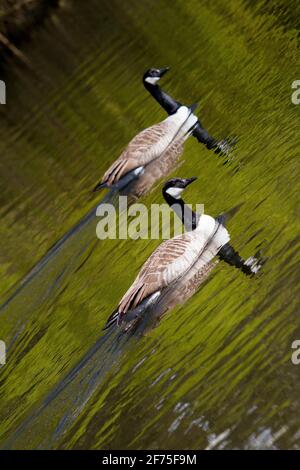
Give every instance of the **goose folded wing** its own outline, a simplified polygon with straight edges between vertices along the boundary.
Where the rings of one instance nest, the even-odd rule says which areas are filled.
[[[196,244],[191,233],[186,233],[164,242],[157,248],[145,263],[133,284],[121,299],[118,310],[121,319],[127,311],[136,307],[145,299],[152,294],[166,287],[186,273],[196,261],[201,252],[202,248],[201,244]]]
[[[167,123],[161,122],[150,127],[144,130],[134,137],[120,156],[111,166],[106,172],[103,177],[101,183],[106,183],[110,186],[117,182],[130,171],[142,166],[146,165],[156,158],[160,152],[163,152],[171,140],[171,138],[168,139],[168,128]]]

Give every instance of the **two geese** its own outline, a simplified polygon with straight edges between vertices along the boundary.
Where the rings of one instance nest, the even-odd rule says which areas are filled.
[[[191,209],[186,210],[181,194],[196,178],[173,178],[165,183],[163,190],[164,199],[180,218],[188,232],[165,241],[155,250],[142,267],[136,279],[122,298],[117,308],[108,319],[105,328],[109,327],[115,323],[125,325],[139,319],[142,312],[150,306],[158,302],[166,289],[176,285],[184,276],[196,267],[199,272],[209,265],[215,256],[229,264],[238,268],[248,275],[255,274],[260,268],[259,261],[252,256],[245,262],[229,243],[230,236],[221,219],[202,214],[196,214]],[[184,143],[191,134],[207,146],[212,145],[211,139],[202,127],[194,113],[196,105],[189,107],[180,104],[160,89],[157,82],[167,72],[168,68],[150,69],[144,74],[143,81],[145,87],[166,111],[170,114],[165,120],[142,131],[134,137],[119,157],[109,168],[94,189],[96,191],[105,188],[120,190],[133,182],[143,180],[143,187],[148,190],[161,175],[167,174],[183,152]],[[162,169],[155,173],[156,168]]]

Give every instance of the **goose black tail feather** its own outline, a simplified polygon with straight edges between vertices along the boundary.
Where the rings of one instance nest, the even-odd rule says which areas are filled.
[[[109,328],[118,321],[119,315],[118,309],[117,309],[113,311],[113,312],[107,320],[107,321],[103,329],[103,331]]]
[[[221,214],[217,217],[216,218],[217,222],[225,227],[226,227],[227,217],[226,219],[226,214],[222,214],[224,213]]]
[[[92,192],[96,192],[102,189],[107,187],[107,183],[105,182],[103,183],[101,182],[97,184],[94,188]]]

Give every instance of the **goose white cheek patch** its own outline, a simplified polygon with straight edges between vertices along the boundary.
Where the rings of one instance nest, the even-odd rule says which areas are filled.
[[[150,85],[154,85],[159,81],[160,77],[147,77],[145,80],[146,82],[152,84]]]
[[[175,198],[178,198],[182,192],[183,192],[184,188],[179,188],[173,187],[175,188],[170,188],[166,190],[166,194],[167,193],[171,196]]]

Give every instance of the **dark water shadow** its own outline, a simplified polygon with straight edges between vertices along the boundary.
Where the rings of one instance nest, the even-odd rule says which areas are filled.
[[[40,406],[29,415],[3,445],[3,448],[18,448],[26,445],[30,429],[35,429],[35,436],[39,436],[38,448],[50,448],[59,441],[65,432],[69,429],[102,384],[107,374],[117,367],[119,358],[127,354],[140,338],[148,334],[159,322],[166,313],[177,305],[186,302],[206,279],[216,263],[212,262],[205,266],[196,263],[190,271],[173,285],[166,289],[156,304],[149,307],[138,320],[126,325],[125,329],[112,329],[103,334],[77,364],[48,394]],[[143,177],[136,180],[126,180],[124,186],[108,192],[95,207],[58,241],[29,273],[20,285],[0,308],[0,314],[7,314],[17,303],[23,305],[27,292],[33,293],[30,304],[26,308],[26,312],[32,312],[46,302],[53,301],[59,294],[65,283],[89,258],[99,240],[95,240],[96,209],[99,205],[108,203],[116,205],[120,194],[128,196],[129,204],[141,195],[149,191],[156,180],[162,177],[164,170],[171,171],[171,166],[150,166],[149,171],[154,173],[148,178]],[[25,328],[27,318],[23,308],[21,323],[16,325],[16,330],[8,346],[8,351]],[[238,206],[228,213],[230,217],[238,211]],[[49,272],[53,273],[49,282]],[[43,430],[46,425],[47,433]]]
[[[38,447],[44,449],[56,446],[78,417],[84,410],[87,403],[91,400],[102,385],[108,373],[114,373],[114,367],[118,367],[119,358],[127,355],[137,342],[159,324],[160,320],[166,313],[177,305],[186,302],[206,279],[217,262],[212,262],[204,266],[200,265],[196,263],[192,269],[177,282],[165,289],[158,302],[148,307],[138,319],[129,324],[125,324],[125,328],[113,327],[104,333],[69,373],[51,391],[37,410],[32,413],[21,425],[13,435],[4,444],[3,448],[19,448],[21,442],[23,446],[27,441],[30,429],[35,429],[35,435],[40,436]],[[46,436],[42,430],[47,422],[47,431]],[[53,416],[58,416],[57,422],[53,423]]]

